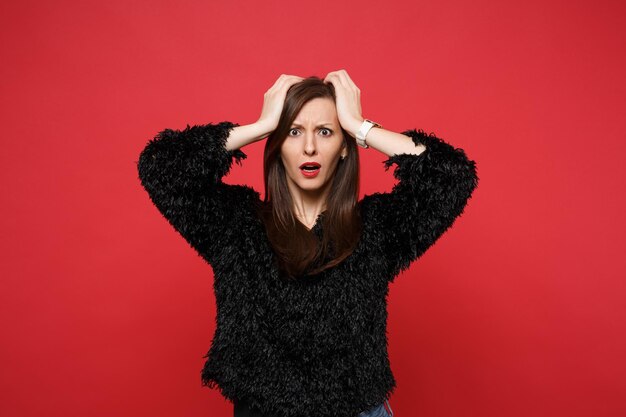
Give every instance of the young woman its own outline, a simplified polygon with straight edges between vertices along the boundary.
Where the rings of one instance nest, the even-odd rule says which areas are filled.
[[[159,132],[142,150],[138,163],[139,178],[155,206],[188,243],[212,266],[217,309],[216,328],[201,374],[202,385],[219,389],[222,395],[233,402],[235,417],[392,417],[389,399],[396,385],[388,358],[386,331],[388,287],[395,277],[433,245],[463,212],[478,182],[475,162],[468,159],[465,152],[434,136],[414,129],[395,133],[361,115],[360,91],[344,69],[329,73],[325,79],[282,75],[265,94],[262,113],[257,122],[244,126],[228,121]],[[388,156],[385,169],[396,163],[394,175],[399,181],[391,192],[366,195],[359,201],[359,145],[366,151],[374,149]],[[234,162],[248,157],[240,148],[265,138],[264,165],[265,198],[247,185],[232,185],[221,182]]]

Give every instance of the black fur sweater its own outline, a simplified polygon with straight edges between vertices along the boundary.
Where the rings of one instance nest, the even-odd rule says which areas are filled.
[[[252,209],[260,194],[249,186],[224,184],[221,180],[229,171],[234,159],[240,164],[248,156],[239,149],[228,151],[224,145],[231,129],[240,124],[225,122],[187,127],[183,130],[164,129],[148,142],[138,160],[139,179],[155,206],[176,230],[213,268],[217,309],[216,328],[201,376],[202,385],[218,389],[228,400],[242,399],[271,417],[352,417],[390,398],[396,384],[388,359],[386,329],[387,316],[386,301],[389,283],[434,244],[462,213],[478,182],[475,162],[468,159],[463,149],[455,148],[433,135],[414,130],[401,132],[427,148],[421,155],[397,154],[384,161],[385,171],[395,162],[394,177],[399,180],[391,192],[366,195],[359,201],[363,222],[362,239],[352,255],[335,267],[313,278],[290,281],[280,279],[272,261],[273,254],[261,221]],[[312,230],[322,234],[321,214]]]

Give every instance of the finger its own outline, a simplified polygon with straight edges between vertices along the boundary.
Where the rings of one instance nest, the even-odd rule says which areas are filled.
[[[353,81],[347,72],[348,71],[342,70],[342,73],[347,81],[348,84],[355,89],[355,90],[360,92],[360,90]]]
[[[324,80],[324,82],[332,82],[335,76],[336,78],[337,72],[335,71],[330,71],[326,76]]]
[[[285,74],[284,73],[280,75],[276,82],[276,84],[284,83],[285,81],[300,80],[304,78],[298,76]]]
[[[270,90],[273,89],[278,88],[278,87],[284,80],[285,74],[281,74],[276,80],[270,89]]]
[[[302,77],[294,76],[289,76],[289,77],[285,79],[284,84],[285,87],[289,88],[293,85],[302,81],[303,79]]]
[[[285,75],[278,81],[276,85],[271,88],[272,94],[276,94],[278,96],[283,98],[286,96],[287,92],[293,85],[302,81],[301,77]]]
[[[337,71],[330,73],[327,77],[329,82],[333,84],[333,86],[337,89],[342,88],[346,88],[345,81],[342,80],[342,78],[341,74]]]
[[[338,71],[338,76],[341,80],[343,86],[348,89],[354,91],[358,93],[360,91],[356,85],[352,80],[348,74],[346,70],[343,69]]]
[[[285,87],[285,86],[289,87],[293,84],[302,80],[303,78],[298,76],[283,74],[281,74],[274,84],[270,89],[270,90],[274,89],[274,90],[278,89],[279,90]]]
[[[341,86],[342,87],[346,89],[351,89],[352,87],[349,82],[347,78],[346,79],[347,75],[344,70],[339,70],[336,75],[338,82]]]

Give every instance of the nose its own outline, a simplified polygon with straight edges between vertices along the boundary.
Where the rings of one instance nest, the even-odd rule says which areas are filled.
[[[316,152],[316,140],[314,134],[314,133],[309,132],[305,135],[304,152],[307,155],[314,155]]]

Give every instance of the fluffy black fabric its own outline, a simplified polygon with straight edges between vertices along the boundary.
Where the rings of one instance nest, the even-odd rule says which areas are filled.
[[[254,205],[261,197],[251,186],[225,184],[221,180],[230,170],[234,159],[240,164],[247,156],[240,150],[227,151],[224,145],[231,129],[239,124],[226,121],[215,124],[199,125],[179,130],[164,129],[148,142],[138,161],[139,178],[153,203],[168,221],[213,268],[217,315],[217,325],[201,376],[202,385],[217,389],[229,400],[241,399],[271,417],[352,417],[390,398],[396,385],[389,363],[386,332],[388,284],[434,244],[462,213],[478,182],[475,162],[468,159],[463,149],[455,148],[433,135],[414,130],[401,132],[428,148],[419,155],[399,154],[384,160],[385,171],[395,162],[394,177],[399,180],[390,193],[376,193],[364,196],[359,204],[364,224],[362,239],[352,255],[334,268],[316,276],[294,281],[281,280],[273,262],[273,254],[261,221],[255,214]],[[322,234],[322,223],[319,217],[312,231]]]

